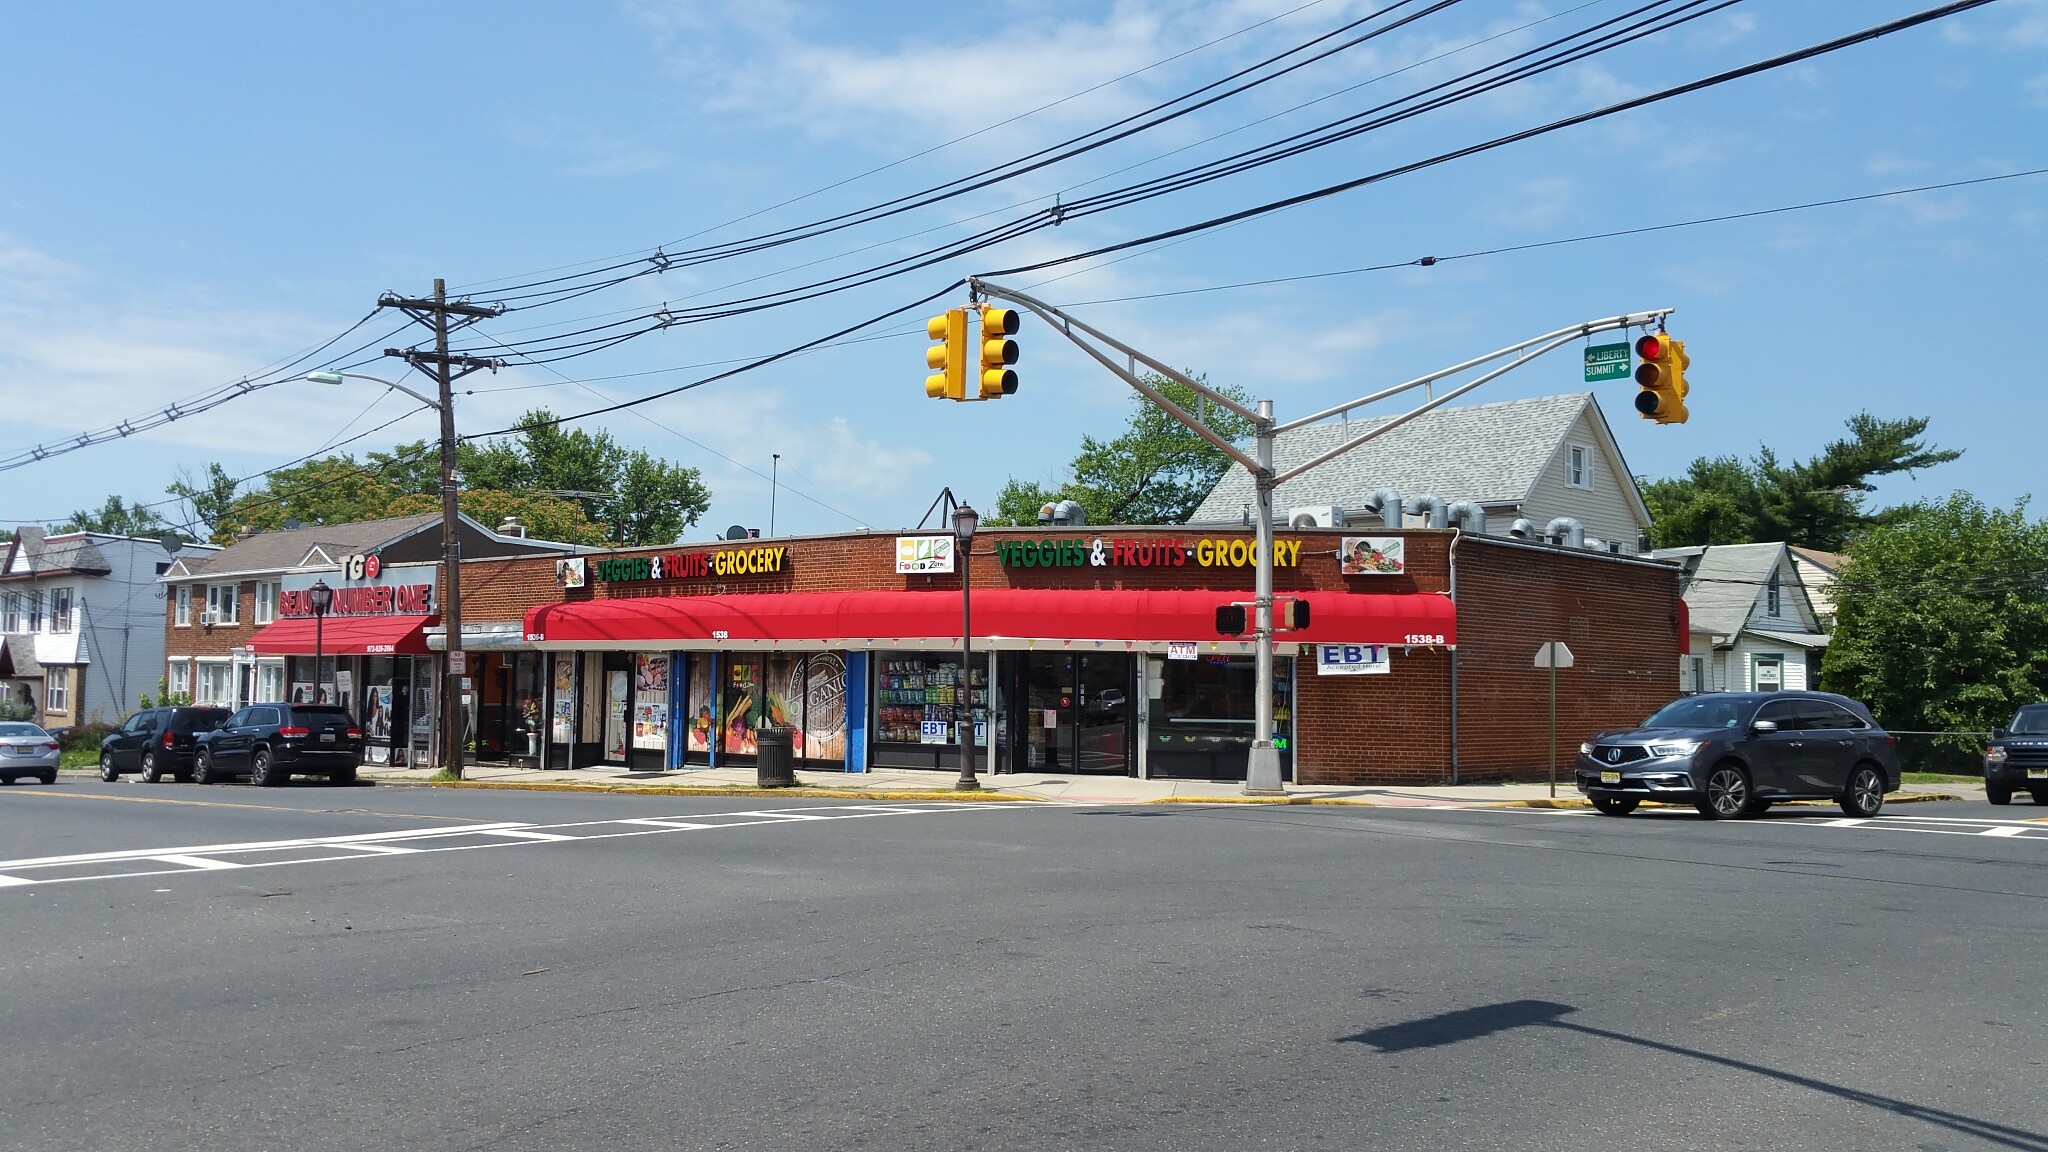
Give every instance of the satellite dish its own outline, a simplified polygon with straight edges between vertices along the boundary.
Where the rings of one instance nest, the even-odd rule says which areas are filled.
[[[728,540],[743,540],[749,538],[748,530],[744,526],[735,524],[729,527],[724,534],[724,538]]]
[[[184,542],[178,534],[166,532],[159,540],[160,545],[169,555],[174,556],[181,550]]]
[[[296,530],[304,528],[306,525],[301,521],[295,518],[287,518],[283,523],[283,527],[288,530]]]

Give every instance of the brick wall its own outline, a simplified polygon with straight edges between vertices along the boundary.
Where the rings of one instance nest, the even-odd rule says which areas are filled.
[[[241,581],[238,586],[238,624],[217,624],[209,628],[201,623],[205,605],[205,584],[195,585],[189,627],[176,627],[176,586],[167,585],[164,622],[167,660],[194,657],[225,657],[242,648],[262,626],[255,623],[255,580]]]

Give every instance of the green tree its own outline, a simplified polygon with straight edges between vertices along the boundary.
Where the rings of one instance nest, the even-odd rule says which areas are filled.
[[[1175,524],[1185,522],[1233,463],[1224,453],[1143,396],[1133,394],[1130,421],[1121,433],[1108,441],[1085,435],[1064,479],[1044,484],[1011,478],[998,498],[991,525],[1034,524],[1043,504],[1071,498],[1082,506],[1090,524]],[[1183,409],[1202,414],[1208,427],[1230,442],[1242,441],[1251,435],[1252,423],[1225,408],[1201,404],[1197,394],[1185,385],[1151,373],[1145,381]],[[1252,401],[1241,390],[1220,386],[1216,390],[1249,407]]]
[[[68,521],[56,528],[57,532],[85,531],[127,536],[162,537],[170,527],[153,511],[139,503],[129,506],[118,495],[107,497],[99,511],[75,511]]]
[[[1934,448],[1921,441],[1929,422],[1926,418],[1882,420],[1864,412],[1848,420],[1849,437],[1828,443],[1813,459],[1785,464],[1766,446],[1748,463],[1731,456],[1695,459],[1681,477],[1637,482],[1654,519],[1653,536],[1658,547],[1781,541],[1827,551],[1842,551],[1857,534],[1886,521],[1891,514],[1867,510],[1865,494],[1875,490],[1874,478],[1922,469],[1959,458],[1961,451]]]
[[[2009,511],[1994,510],[1960,492],[1939,503],[1905,509],[1857,539],[1835,591],[1837,621],[1822,671],[1828,688],[1865,700],[1886,726],[1907,731],[1983,731],[2007,722],[2016,706],[2048,698],[2048,522],[2028,520],[2024,500]]]
[[[203,477],[195,477],[181,465],[166,493],[180,499],[183,523],[195,529],[207,539],[219,541],[225,527],[228,537],[232,537],[232,527],[226,523],[236,499],[238,485],[220,463],[208,463]]]

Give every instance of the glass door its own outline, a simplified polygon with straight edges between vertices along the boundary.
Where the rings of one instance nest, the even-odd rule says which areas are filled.
[[[1022,658],[1020,707],[1016,716],[1022,729],[1013,743],[1022,753],[1022,761],[1014,766],[1024,771],[1128,774],[1134,761],[1131,755],[1133,660],[1128,654],[1028,654]]]
[[[1076,771],[1100,774],[1128,774],[1130,762],[1129,750],[1131,726],[1132,658],[1127,655],[1085,654],[1079,657],[1078,692],[1075,699]]]

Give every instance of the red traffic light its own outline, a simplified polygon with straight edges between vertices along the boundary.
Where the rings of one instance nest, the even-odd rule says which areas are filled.
[[[1666,354],[1666,348],[1662,334],[1645,334],[1636,342],[1635,351],[1640,358],[1652,361],[1661,360]]]

